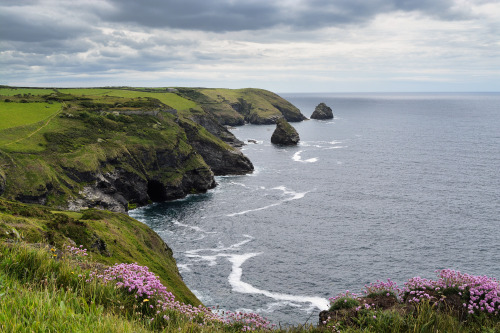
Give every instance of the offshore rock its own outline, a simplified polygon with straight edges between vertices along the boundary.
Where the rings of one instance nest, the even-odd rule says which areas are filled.
[[[271,140],[272,144],[287,145],[295,145],[299,142],[300,138],[297,132],[293,126],[288,123],[286,119],[281,118],[276,121],[276,128],[272,135]]]
[[[334,118],[333,113],[331,108],[329,107],[324,103],[319,103],[316,107],[312,115],[311,114],[311,119],[323,120],[328,119],[332,119]]]

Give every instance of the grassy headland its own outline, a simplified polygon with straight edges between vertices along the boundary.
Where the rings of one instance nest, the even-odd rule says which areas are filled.
[[[321,313],[320,326],[306,325],[283,329],[272,327],[262,318],[253,314],[214,313],[203,307],[182,281],[170,248],[148,227],[122,213],[88,208],[95,207],[125,211],[130,207],[204,191],[213,186],[213,172],[251,172],[243,158],[227,143],[233,140],[215,120],[225,124],[272,123],[282,116],[289,121],[301,121],[303,117],[294,106],[266,90],[249,89],[134,88],[58,89],[4,87],[0,87],[0,332],[60,331],[75,332],[210,332],[215,331],[236,332],[249,330],[291,332],[500,332],[500,288],[497,280],[444,270],[437,281],[412,278],[402,290],[390,282],[370,285],[363,296],[347,292],[331,299],[331,310]]]

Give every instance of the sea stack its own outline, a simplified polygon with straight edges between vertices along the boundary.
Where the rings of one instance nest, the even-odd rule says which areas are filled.
[[[272,144],[287,145],[297,145],[300,139],[298,134],[294,127],[288,123],[286,119],[281,118],[276,121],[276,128],[272,135],[271,140]]]
[[[329,107],[324,103],[319,103],[316,107],[313,113],[310,118],[313,119],[323,120],[326,119],[332,119],[334,118],[333,113],[331,108]]]

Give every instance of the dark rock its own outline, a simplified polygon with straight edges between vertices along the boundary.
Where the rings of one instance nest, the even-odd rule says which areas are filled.
[[[186,121],[179,121],[179,125],[184,128],[189,141],[195,150],[203,157],[204,161],[208,164],[215,175],[241,174],[245,174],[253,172],[254,168],[250,160],[237,149],[229,146],[222,147],[218,142],[206,139],[199,135],[200,131],[195,126],[195,125]]]
[[[5,177],[2,169],[0,169],[0,195],[2,195],[5,190],[6,180],[6,178]]]
[[[311,119],[316,119],[321,120],[328,119],[332,119],[334,118],[333,113],[331,108],[329,107],[324,103],[320,103],[315,109],[312,115],[311,114]]]
[[[250,143],[257,144],[257,141],[252,139],[248,139],[247,142]]]
[[[279,110],[283,115],[285,119],[289,122],[300,122],[307,119],[297,108],[290,104],[290,106],[288,107],[276,104],[272,105]]]
[[[275,130],[272,135],[271,140],[272,144],[289,145],[297,145],[300,139],[298,134],[294,127],[289,124],[284,118],[280,118],[276,123],[277,125]]]
[[[208,114],[197,116],[193,116],[191,119],[198,124],[204,127],[208,131],[219,138],[223,141],[234,147],[241,147],[245,144],[236,138],[233,134],[214,117],[211,113],[206,113]],[[242,126],[244,124],[237,124]]]
[[[102,240],[95,232],[93,235],[93,241],[91,245],[90,244],[90,249],[93,249],[97,251],[102,255],[106,257],[111,257],[111,255],[107,248],[107,245],[104,240]]]
[[[68,210],[78,210],[86,208],[93,208],[104,209],[117,212],[127,212],[129,204],[135,204],[139,206],[145,205],[152,201],[157,202],[181,198],[190,193],[203,193],[216,186],[213,173],[207,166],[186,170],[180,170],[186,161],[194,157],[197,152],[193,151],[188,155],[183,155],[176,151],[161,149],[144,149],[131,153],[102,163],[109,168],[113,168],[112,172],[102,173],[98,172],[81,174],[70,169],[65,170],[67,175],[72,174],[71,178],[78,179],[83,176],[87,181],[87,185],[80,192],[80,197],[69,202]],[[177,181],[164,177],[166,173],[172,174],[172,170],[176,170],[174,177]]]

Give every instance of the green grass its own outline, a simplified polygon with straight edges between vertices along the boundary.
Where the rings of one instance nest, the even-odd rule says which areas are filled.
[[[24,241],[31,243],[47,243],[60,248],[65,244],[73,242],[83,245],[90,250],[95,260],[101,263],[110,265],[119,262],[131,263],[135,262],[148,267],[161,277],[162,281],[176,296],[181,301],[195,305],[201,304],[183,282],[178,272],[175,260],[170,249],[159,236],[146,225],[124,214],[95,210],[90,210],[79,212],[56,211],[40,206],[36,206],[7,201],[0,198],[0,240],[17,240],[16,232],[22,236]],[[97,243],[105,245],[105,250],[92,246]]]
[[[61,106],[59,103],[50,104],[46,103],[7,103],[3,101],[0,101],[0,131],[6,129],[14,127],[29,125],[46,119],[60,110]]]
[[[17,88],[11,87],[13,88],[0,88],[0,96],[14,96],[19,94],[24,95],[28,95],[29,94],[38,96],[39,95],[46,95],[56,92],[51,88]]]
[[[106,93],[110,96],[114,96],[127,98],[148,97],[155,98],[159,100],[163,103],[175,109],[180,110],[188,110],[191,108],[199,108],[199,106],[194,102],[179,96],[173,93],[156,93],[146,92],[131,90],[127,90],[115,89]]]
[[[18,240],[8,243],[0,243],[0,331],[5,332],[213,332],[241,332],[242,324],[227,325],[216,323],[210,323],[205,326],[201,326],[175,310],[167,310],[170,319],[166,321],[157,319],[150,321],[156,310],[151,309],[124,289],[115,288],[113,284],[104,284],[98,280],[87,282],[90,271],[105,269],[86,257],[76,256],[56,247],[29,244]],[[346,316],[331,320],[326,326],[302,325],[266,330],[266,332],[286,333],[301,332],[327,332],[426,333],[444,332],[463,333],[473,332],[482,333],[494,333],[500,331],[500,321],[483,316],[461,321],[445,309],[439,309],[427,301],[410,308],[383,310],[362,310],[354,316],[345,312]]]
[[[115,89],[105,88],[72,88],[68,89],[58,89],[56,90],[63,94],[68,94],[82,96],[107,95],[111,95],[109,94],[116,90]]]

